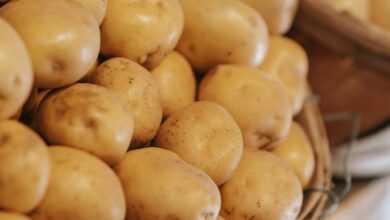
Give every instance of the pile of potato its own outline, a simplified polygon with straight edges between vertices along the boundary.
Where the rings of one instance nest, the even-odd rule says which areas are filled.
[[[298,0],[38,0],[10,0],[0,8],[0,220],[218,220],[295,220],[301,210],[304,189],[309,187],[315,164],[312,148],[306,134],[293,118],[301,109],[307,95],[306,82],[308,63],[306,53],[298,44],[282,35],[289,30],[297,8]]]

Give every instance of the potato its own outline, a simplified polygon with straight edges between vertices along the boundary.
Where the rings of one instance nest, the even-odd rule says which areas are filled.
[[[192,104],[171,115],[162,125],[156,139],[157,145],[163,147],[176,153],[183,159],[194,166],[199,168],[208,174],[214,181],[217,185],[221,185],[229,179],[238,165],[241,158],[243,147],[243,138],[239,127],[230,114],[222,107],[214,103],[205,101],[201,101]]]
[[[227,220],[295,220],[298,216],[302,204],[303,194],[299,180],[295,175],[283,161],[275,156],[271,153],[263,151],[259,151],[253,152],[245,151],[242,159],[232,178],[225,184],[221,187],[222,203],[222,207],[221,212],[223,217]]]
[[[14,29],[6,22],[0,18],[0,120],[9,118],[17,113],[27,99],[32,88],[33,81],[33,77],[31,61],[28,53],[23,41]]]
[[[390,13],[389,15],[390,7],[390,1],[386,0],[371,0],[371,16],[373,23],[374,23],[380,26],[388,31],[390,31]]]
[[[236,0],[181,0],[185,16],[185,25],[183,35],[180,40],[178,46],[178,50],[189,59],[190,63],[198,70],[207,70],[219,64],[241,64],[255,66],[261,64],[266,53],[268,44],[268,32],[267,27],[262,17],[253,9],[243,3]]]
[[[287,88],[290,98],[293,103],[293,108],[294,114],[297,114],[302,108],[306,95],[305,87],[307,82],[307,77],[309,65],[308,57],[304,49],[299,44],[292,40],[282,36],[271,36],[270,40],[268,53],[263,63],[260,67],[263,72],[276,79],[281,81],[283,85]]]
[[[259,12],[264,18],[271,34],[276,35],[281,35],[287,33],[291,27],[298,8],[299,0],[240,0],[246,3],[251,6]]]
[[[287,136],[292,120],[292,107],[287,92],[281,83],[266,76],[257,69],[244,66],[234,65],[220,65],[208,73],[206,77],[202,80],[199,91],[199,100],[203,100],[215,102],[221,105],[231,113],[241,128],[244,139],[244,146],[248,149],[263,149],[270,146],[270,145],[283,139]]]
[[[106,14],[107,6],[107,1],[109,0],[75,0],[80,3],[86,8],[91,11],[97,20],[98,23],[101,24]]]
[[[0,220],[31,220],[25,216],[18,214],[14,213],[10,213],[2,212],[0,210]]]
[[[196,93],[196,80],[191,66],[185,58],[181,54],[176,52],[172,52],[166,57],[162,61],[157,67],[153,69],[151,73],[153,74],[160,89],[161,103],[163,110],[163,114],[165,118],[170,115],[176,111],[194,102]]]
[[[54,144],[66,145],[84,150],[97,156],[112,166],[117,162],[122,159],[128,148],[132,137],[134,124],[131,113],[126,110],[123,103],[118,100],[117,96],[106,88],[90,84],[76,84],[72,86],[56,92],[49,95],[41,104],[37,114],[37,126],[42,135],[46,138],[49,143]]]
[[[126,58],[112,58],[99,66],[95,74],[91,78],[91,82],[108,88],[120,95],[125,101],[129,110],[133,113],[135,122],[134,136],[132,146],[141,146],[150,142],[156,134],[162,119],[162,109],[160,101],[159,90],[158,86],[154,78],[148,71],[138,64]]]
[[[314,170],[315,166],[315,160],[311,144],[309,139],[304,131],[300,125],[294,122],[291,127],[289,134],[286,139],[281,142],[274,145],[273,152],[275,154],[288,163],[294,171],[298,177],[304,189],[309,186]]]
[[[79,150],[67,147],[53,146],[49,151],[52,164],[51,176],[48,190],[43,200],[38,207],[31,215],[33,220],[45,220],[49,219],[62,220],[68,220],[72,219],[76,220],[123,220],[125,217],[125,212],[126,208],[124,194],[118,178],[112,170],[103,162],[89,154]]]
[[[102,40],[102,53],[109,56],[114,56],[125,57],[144,65],[152,67],[158,64],[165,55],[174,49],[182,32],[184,23],[184,18],[182,9],[178,0],[145,0],[141,1],[127,0],[109,0],[108,5],[107,14],[101,28]]]
[[[43,197],[47,187],[49,179],[50,162],[47,147],[41,138],[30,129],[20,123],[15,121],[6,120],[0,122],[0,209],[17,212],[26,213],[36,207]]]
[[[99,26],[94,16],[90,13],[81,5],[73,1],[63,0],[48,1],[48,0],[20,0],[9,2],[0,9],[0,15],[12,24],[25,42],[32,59],[33,67],[35,77],[34,81],[37,88],[56,88],[71,84],[81,79],[90,69],[97,58],[99,50],[100,44]]]
[[[172,219],[195,220],[217,220],[220,207],[220,196],[218,188],[208,176],[200,170],[189,165],[182,160],[175,154],[169,151],[158,148],[142,148],[144,149],[135,150],[128,152],[124,160],[123,159],[116,169],[125,192],[127,207],[127,220],[139,219],[146,220],[159,220]]]
[[[323,3],[327,4],[339,12],[346,12],[353,16],[357,18],[365,21],[370,20],[371,12],[371,1],[374,2],[379,0],[322,0]],[[376,13],[372,13],[372,14],[375,18]],[[384,2],[389,0],[385,0],[382,2]]]

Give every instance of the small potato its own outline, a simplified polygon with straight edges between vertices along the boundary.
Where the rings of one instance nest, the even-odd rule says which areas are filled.
[[[23,41],[14,29],[6,22],[0,18],[0,120],[7,119],[15,115],[20,110],[27,99],[32,88],[33,82],[33,75],[30,57]]]
[[[290,30],[298,8],[299,0],[240,0],[246,3],[251,6],[259,12],[264,18],[268,26],[270,33],[276,35],[282,35],[286,33]]]
[[[126,58],[112,58],[99,66],[95,74],[91,77],[90,82],[103,86],[115,92],[122,97],[126,104],[129,111],[133,113],[135,124],[134,136],[132,146],[141,146],[150,142],[156,134],[160,125],[162,118],[162,109],[161,105],[158,85],[152,75],[144,68],[138,64]]]
[[[260,68],[266,74],[277,80],[280,80],[287,89],[291,100],[293,104],[293,108],[294,114],[297,114],[302,108],[306,95],[305,87],[307,82],[307,77],[309,65],[308,57],[304,49],[299,44],[292,40],[282,36],[271,36],[270,40],[268,53]]]
[[[107,6],[107,1],[109,0],[75,0],[80,3],[85,7],[92,12],[96,19],[99,24],[101,24],[106,14]]]
[[[164,56],[174,49],[183,31],[184,19],[183,12],[179,0],[145,0],[141,1],[127,0],[109,0],[108,5],[107,14],[101,28],[102,40],[102,53],[111,56],[125,57],[148,67],[153,67],[159,63]]]
[[[49,179],[50,162],[47,147],[43,140],[29,128],[18,122],[5,120],[0,122],[0,209],[23,213],[27,213],[37,206],[43,197],[46,191]]]
[[[271,153],[263,151],[254,151],[256,152],[245,151],[242,159],[232,178],[221,187],[222,203],[221,215],[227,220],[296,220],[302,206],[303,194],[299,180],[284,162]]]
[[[196,93],[196,80],[191,66],[185,58],[181,54],[176,52],[172,52],[162,60],[162,61],[157,67],[153,69],[152,73],[155,78],[160,90],[161,100],[163,111],[164,118],[170,115],[174,112],[194,102]]]
[[[313,174],[315,166],[315,160],[311,144],[306,134],[299,124],[294,122],[291,127],[289,134],[286,139],[281,142],[274,145],[273,149],[273,153],[275,154],[288,163],[293,169],[300,180],[301,184],[303,188],[307,188],[309,184]]]
[[[366,21],[370,20],[371,14],[374,18],[376,16],[376,12],[372,13],[371,12],[371,2],[379,1],[377,0],[320,0],[324,3],[330,6],[334,9],[339,12],[345,12],[350,14],[355,17],[364,21]],[[384,2],[388,2],[388,0],[379,0],[380,1]]]
[[[263,60],[267,50],[268,44],[268,32],[267,27],[262,17],[253,9],[241,2],[236,0],[181,0],[185,16],[185,25],[183,34],[178,45],[178,50],[185,56],[196,69],[204,71],[209,69],[219,64],[240,64],[254,66],[258,66]]]
[[[30,220],[30,218],[26,217],[26,216],[14,213],[10,213],[2,212],[0,210],[0,220]]]
[[[27,47],[32,60],[35,77],[34,82],[36,87],[41,88],[56,88],[72,84],[81,79],[90,69],[97,58],[100,46],[100,33],[98,24],[92,13],[88,13],[87,9],[77,2],[66,0],[19,0],[17,1],[11,1],[0,8],[0,15],[10,23],[22,37]]]
[[[175,154],[167,150],[149,147],[128,152],[124,160],[123,159],[116,169],[125,192],[127,207],[127,220],[141,219],[144,220],[164,220],[169,219],[192,220],[217,220],[220,207],[220,196],[218,188],[208,176],[200,170],[187,164]]]
[[[60,90],[49,95],[40,105],[37,115],[37,128],[50,144],[61,144],[81,149],[91,153],[97,156],[112,166],[117,162],[122,159],[128,148],[132,138],[134,123],[131,113],[126,110],[122,102],[118,100],[117,96],[106,88],[90,84],[75,84],[73,86]]]
[[[194,166],[199,168],[208,174],[214,181],[217,185],[221,185],[229,179],[238,165],[243,151],[243,138],[239,127],[230,114],[223,108],[217,104],[211,102],[201,101],[190,105],[171,115],[162,125],[156,140],[157,145],[163,147],[176,153],[187,162]]]
[[[390,1],[386,0],[371,0],[371,11],[372,19],[373,23],[374,23],[380,26],[388,31],[390,31]]]
[[[201,83],[199,91],[199,100],[203,100],[215,102],[221,105],[231,113],[241,128],[244,139],[244,146],[248,149],[258,150],[268,147],[273,143],[277,142],[283,139],[287,136],[292,120],[292,107],[287,92],[281,83],[266,76],[257,69],[244,66],[234,65],[220,65],[208,73]]]
[[[62,220],[123,220],[125,217],[125,212],[126,208],[124,194],[118,178],[112,170],[104,163],[97,158],[85,152],[67,147],[53,146],[49,151],[52,164],[52,170],[48,190],[43,200],[31,215],[33,220],[45,220],[49,219]]]

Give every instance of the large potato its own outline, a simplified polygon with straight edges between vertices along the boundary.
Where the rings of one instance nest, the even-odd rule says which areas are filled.
[[[56,88],[71,84],[82,78],[92,66],[98,55],[100,44],[100,37],[98,24],[92,13],[88,13],[87,9],[77,2],[65,0],[57,0],[53,1],[49,0],[19,0],[10,2],[0,8],[0,15],[12,24],[25,42],[32,59],[35,78],[35,85],[40,88]]]
[[[2,212],[0,210],[0,220],[29,220],[31,219],[27,217],[19,214],[14,213],[10,213]]]
[[[287,88],[290,98],[293,104],[293,110],[295,114],[300,111],[306,97],[306,87],[309,62],[308,57],[304,49],[299,44],[292,40],[281,36],[272,36],[270,38],[269,49],[266,57],[260,68],[266,74],[276,79],[281,81],[283,85]]]
[[[152,67],[159,63],[162,58],[168,53],[174,49],[183,30],[184,19],[182,9],[178,0],[121,0],[109,0],[108,5],[107,14],[101,28],[102,32],[102,53],[106,55],[125,57],[144,65]]]
[[[229,179],[238,165],[243,151],[243,138],[239,127],[230,114],[222,107],[214,103],[202,101],[190,105],[171,115],[162,125],[156,140],[157,145],[170,150],[176,153],[187,162],[201,169],[211,177],[217,185],[221,185]]]
[[[390,1],[386,0],[371,0],[371,7],[372,21],[376,24],[389,31],[390,31],[390,12],[389,14],[390,8]]]
[[[288,163],[293,169],[300,180],[301,184],[304,188],[308,187],[312,177],[314,171],[315,165],[315,160],[311,144],[306,134],[299,124],[294,122],[291,127],[288,135],[286,139],[279,143],[275,144],[273,151],[274,155],[275,154]]]
[[[199,91],[199,99],[216,102],[224,107],[231,113],[241,128],[244,139],[244,144],[247,149],[263,149],[271,144],[281,140],[287,136],[292,120],[292,107],[287,92],[281,83],[267,77],[257,69],[244,66],[232,65],[220,65],[208,73],[201,83]]]
[[[144,149],[130,151],[116,169],[125,191],[127,207],[127,220],[141,219],[144,220],[164,220],[169,219],[192,220],[217,220],[220,207],[220,196],[218,188],[208,176],[200,170],[189,165],[182,160],[175,154],[169,151],[158,148],[142,148]]]
[[[271,153],[263,151],[259,151],[253,152],[245,151],[242,159],[232,178],[225,184],[221,187],[222,201],[221,215],[227,220],[296,220],[301,208],[303,198],[303,194],[299,179],[295,176],[294,172],[285,165],[282,160],[278,158]]]
[[[6,22],[0,18],[0,120],[9,118],[16,114],[21,108],[28,97],[33,83],[33,77],[31,61],[26,48],[22,40],[15,30]]]
[[[372,14],[371,11],[371,2],[378,2],[378,0],[325,0],[320,0],[324,3],[327,4],[339,12],[346,12],[360,19],[365,21],[370,20],[371,14],[375,19],[376,15],[375,10]],[[388,0],[379,0],[380,1],[384,2],[388,2]]]
[[[196,69],[203,70],[209,69],[219,64],[241,64],[255,66],[259,65],[262,61],[266,53],[268,44],[268,32],[267,27],[262,17],[253,9],[243,3],[236,0],[181,0],[185,15],[185,25],[183,35],[180,40],[178,46],[178,50],[189,59],[191,63]]]
[[[52,170],[48,190],[43,200],[31,215],[33,220],[45,220],[49,219],[62,220],[123,220],[125,217],[125,212],[126,208],[124,194],[119,179],[111,169],[104,163],[90,154],[71,148],[70,147],[51,147],[49,151],[52,164]]]
[[[37,206],[43,197],[47,187],[49,179],[50,162],[47,147],[41,138],[31,130],[18,122],[5,120],[0,123],[0,208],[11,211],[27,213]]]
[[[97,20],[98,23],[101,24],[106,14],[107,6],[107,1],[109,0],[75,0],[80,3],[89,10],[91,11]]]
[[[188,62],[182,55],[176,52],[172,52],[164,58],[160,64],[155,68],[152,71],[160,90],[161,103],[163,110],[163,115],[166,117],[170,115],[174,112],[194,102],[196,93],[196,80],[190,64]]]
[[[41,103],[37,115],[37,126],[42,135],[46,138],[49,143],[54,144],[66,145],[84,150],[96,155],[112,166],[123,157],[129,146],[132,137],[134,124],[131,113],[126,110],[122,102],[118,100],[117,96],[106,88],[91,84],[77,84],[51,94]]]
[[[91,78],[91,82],[106,87],[118,93],[125,101],[129,110],[133,113],[135,122],[134,136],[132,145],[137,146],[144,145],[150,142],[156,134],[162,119],[162,109],[161,105],[158,85],[152,75],[144,68],[138,64],[126,58],[112,58],[99,66],[95,73]]]
[[[291,27],[296,13],[298,8],[299,0],[240,0],[251,6],[259,12],[264,18],[268,26],[269,30],[271,34],[285,34]]]

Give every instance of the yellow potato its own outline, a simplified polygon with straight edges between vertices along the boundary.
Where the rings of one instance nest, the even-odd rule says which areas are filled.
[[[30,220],[30,218],[26,217],[26,216],[14,213],[10,213],[2,212],[0,210],[0,220]]]
[[[374,23],[389,31],[390,31],[390,1],[386,0],[371,0],[371,16],[373,23]]]
[[[307,82],[307,77],[309,65],[308,57],[304,49],[299,44],[292,40],[282,36],[272,36],[270,38],[268,54],[260,68],[266,74],[276,79],[281,81],[283,85],[287,88],[290,98],[293,104],[293,108],[294,114],[297,114],[302,108],[306,95],[305,87]]]
[[[217,220],[220,207],[220,196],[218,188],[208,176],[200,170],[189,165],[182,160],[175,154],[169,151],[163,149],[150,147],[128,152],[125,158],[116,169],[125,192],[127,207],[127,220],[132,220],[136,219],[149,220],[181,219],[186,220]]]
[[[15,30],[6,22],[0,18],[0,120],[9,118],[17,113],[27,99],[32,88],[33,81],[33,77],[31,61],[26,48],[22,40]]]
[[[0,209],[26,213],[36,207],[43,197],[47,187],[49,179],[50,162],[47,147],[41,138],[30,129],[18,122],[5,120],[0,122],[0,205]]]
[[[150,142],[156,134],[162,119],[162,109],[160,101],[159,90],[157,83],[151,74],[144,68],[138,64],[126,58],[113,58],[100,65],[91,79],[91,82],[108,88],[120,95],[124,99],[129,111],[133,113],[135,122],[134,136],[132,145],[137,146],[144,145]]]
[[[244,66],[232,65],[220,65],[208,73],[201,83],[199,91],[199,99],[218,103],[230,112],[241,128],[244,139],[244,146],[248,149],[263,149],[271,144],[279,141],[286,137],[292,121],[292,107],[287,92],[281,83],[266,76],[257,69]]]
[[[20,0],[16,1],[12,1],[0,8],[0,15],[12,24],[25,42],[32,60],[35,77],[34,82],[37,88],[56,88],[71,84],[81,79],[88,71],[92,66],[98,55],[100,44],[99,26],[93,15],[86,10],[83,6],[76,2],[65,0],[57,0],[53,1],[43,0]]]
[[[371,13],[371,9],[371,2],[378,2],[378,0],[327,0],[322,0],[323,3],[327,4],[339,12],[346,12],[360,19],[365,21],[370,20],[370,18],[371,14],[375,17],[377,13]],[[380,0],[379,1],[386,2],[389,0]]]
[[[106,14],[107,6],[107,1],[109,0],[75,0],[80,3],[89,10],[91,11],[97,20],[98,23],[101,24]]]
[[[174,112],[194,102],[196,93],[196,80],[190,64],[188,62],[182,55],[176,52],[172,52],[162,60],[162,62],[155,68],[151,72],[154,76],[158,85],[160,90],[161,102],[164,118],[170,115]]]
[[[176,153],[187,162],[201,169],[211,177],[217,185],[221,185],[229,179],[238,165],[243,151],[243,138],[239,127],[230,114],[223,107],[211,102],[201,101],[190,105],[171,115],[162,125],[156,140],[157,145],[170,150]]]
[[[104,163],[95,157],[89,154],[79,150],[66,147],[55,146],[50,148],[49,152],[52,163],[52,170],[48,190],[43,200],[38,207],[31,215],[33,220],[45,220],[49,219],[62,220],[123,220],[125,217],[125,212],[126,208],[124,194],[119,179],[111,169]]]
[[[253,9],[243,3],[236,0],[181,0],[185,16],[185,25],[183,34],[178,45],[178,50],[189,59],[190,63],[197,69],[202,70],[207,70],[219,64],[240,64],[256,66],[262,62],[267,50],[268,42],[268,32],[267,27],[262,17]]]
[[[125,108],[122,102],[118,100],[117,96],[106,88],[90,84],[76,84],[72,86],[48,95],[41,104],[37,114],[37,126],[41,134],[46,138],[49,143],[54,144],[66,145],[84,150],[97,156],[109,164],[112,165],[121,160],[128,148],[132,137],[134,124],[132,116]]]
[[[268,26],[269,30],[271,34],[277,34],[282,35],[289,31],[291,27],[298,8],[299,0],[240,0],[246,3],[251,6],[259,12],[264,18]]]
[[[222,203],[221,215],[228,220],[283,220],[296,220],[302,206],[303,194],[299,180],[294,173],[283,161],[275,156],[271,153],[263,151],[249,152],[251,151],[245,151],[242,159],[232,178],[221,187]]]
[[[106,55],[125,57],[144,65],[152,67],[158,64],[165,55],[174,49],[182,32],[184,23],[183,11],[178,0],[145,0],[141,1],[127,0],[109,0],[108,5],[107,14],[101,28],[102,38],[102,53]]]
[[[303,188],[307,188],[310,183],[314,171],[315,165],[315,160],[311,144],[306,134],[299,124],[294,122],[291,127],[289,134],[286,139],[281,142],[274,145],[273,149],[273,153],[275,154],[288,163],[294,171],[300,180],[301,184]]]

